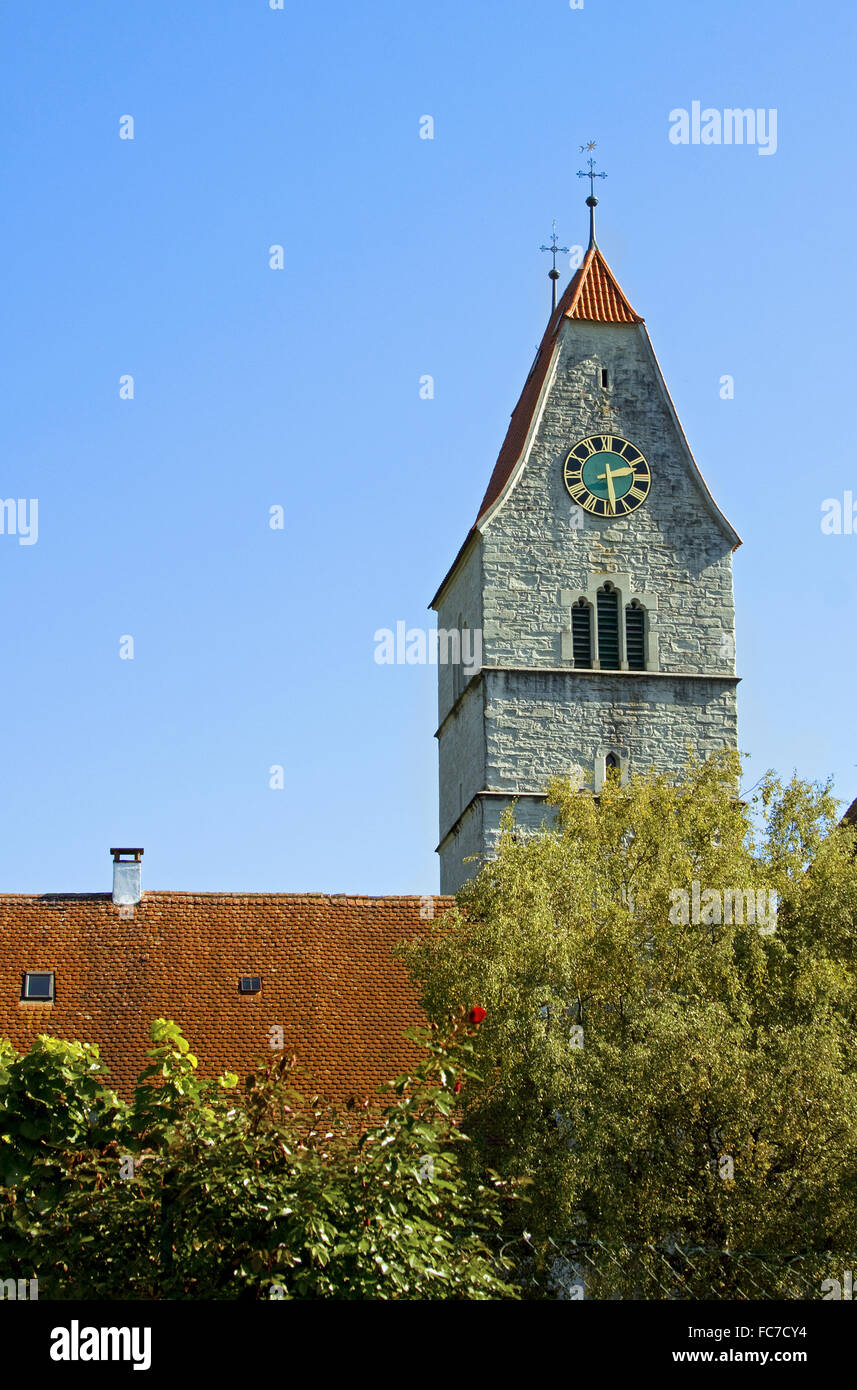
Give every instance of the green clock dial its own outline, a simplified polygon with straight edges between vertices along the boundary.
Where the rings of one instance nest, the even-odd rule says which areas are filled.
[[[624,438],[610,434],[588,436],[572,447],[564,463],[564,480],[566,488],[574,501],[592,515],[604,517],[624,516],[639,507],[647,498],[651,484],[649,464],[640,450]]]

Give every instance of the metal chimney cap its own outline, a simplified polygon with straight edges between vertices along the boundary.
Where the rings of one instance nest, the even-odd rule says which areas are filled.
[[[132,856],[136,862],[139,862],[144,853],[143,847],[125,848],[115,848],[111,847],[109,851],[112,856],[115,863],[122,862],[122,856]]]

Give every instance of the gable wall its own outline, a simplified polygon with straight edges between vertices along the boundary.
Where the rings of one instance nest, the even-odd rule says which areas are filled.
[[[485,664],[557,667],[571,664],[563,655],[561,631],[569,622],[563,591],[587,590],[589,577],[627,571],[635,594],[655,593],[660,605],[650,621],[657,632],[661,670],[718,673],[734,672],[734,629],[730,543],[695,482],[646,349],[643,328],[573,321],[565,324],[557,374],[528,463],[507,499],[486,523],[483,540]],[[561,467],[571,445],[587,435],[607,429],[626,437],[644,451],[653,474],[649,499],[629,517],[609,520],[584,515],[567,494]],[[599,385],[602,365],[610,372],[611,387],[604,392]],[[582,515],[582,531],[571,524]]]

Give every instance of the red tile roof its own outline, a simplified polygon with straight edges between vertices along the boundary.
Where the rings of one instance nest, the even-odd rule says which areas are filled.
[[[602,322],[625,323],[642,323],[643,319],[633,309],[617,283],[599,248],[591,245],[580,268],[567,288],[556,310],[560,317]]]
[[[284,1050],[314,1075],[318,1089],[330,1098],[363,1097],[413,1062],[419,1053],[401,1034],[407,1026],[425,1021],[407,973],[391,954],[394,943],[424,930],[419,897],[370,898],[304,894],[145,893],[130,919],[122,919],[110,895],[0,895],[0,1033],[24,1051],[39,1032],[97,1043],[117,1089],[126,1094],[145,1061],[151,1020],[164,1015],[180,1024],[205,1076],[230,1068],[246,1075],[261,1057],[271,1058],[268,1029],[277,1024],[284,1029]],[[25,970],[55,971],[55,1003],[21,1002],[21,976]],[[261,994],[239,995],[238,979],[248,973],[262,976]],[[434,912],[442,913],[452,900],[435,897]]]
[[[643,319],[634,311],[616,281],[599,248],[591,244],[581,265],[567,287],[549,321],[534,363],[512,416],[476,520],[432,603],[432,607],[483,517],[500,497],[509,480],[524,447],[549,370],[560,329],[565,319],[631,324],[644,323]]]

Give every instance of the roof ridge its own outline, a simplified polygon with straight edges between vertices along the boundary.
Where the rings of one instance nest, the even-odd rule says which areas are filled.
[[[308,892],[271,891],[167,890],[144,890],[142,899],[191,898],[250,900],[257,901],[261,899],[278,901],[287,900],[305,902],[343,901],[361,903],[422,903],[426,897],[452,900],[453,895],[434,893],[420,894],[376,895],[316,891]],[[113,901],[111,892],[88,892],[72,893],[51,891],[39,893],[0,893],[0,903],[28,901],[34,902],[57,901]]]

